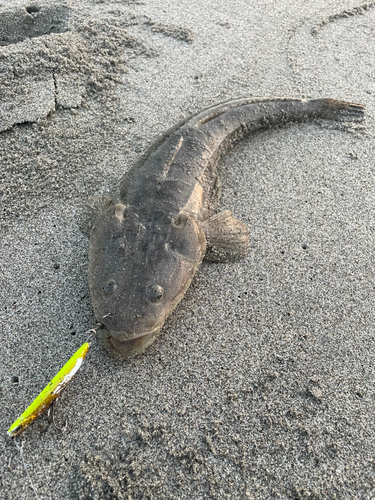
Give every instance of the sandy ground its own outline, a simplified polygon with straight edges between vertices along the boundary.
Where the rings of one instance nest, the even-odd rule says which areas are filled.
[[[188,0],[172,1],[90,0],[35,2],[0,0],[0,159],[1,233],[0,498],[5,499],[368,499],[375,498],[374,413],[374,265],[375,215],[374,124],[375,2],[300,0]],[[252,249],[246,260],[229,264],[203,264],[183,301],[168,320],[158,341],[142,355],[128,361],[115,360],[95,341],[82,368],[54,406],[54,418],[44,414],[15,441],[7,437],[6,430],[86,338],[84,332],[95,323],[87,285],[88,239],[81,231],[85,203],[92,195],[117,189],[121,176],[158,135],[187,115],[219,101],[241,96],[334,97],[367,104],[366,128],[343,131],[333,124],[304,124],[260,133],[236,146],[221,164],[224,191],[222,205],[251,227]]]

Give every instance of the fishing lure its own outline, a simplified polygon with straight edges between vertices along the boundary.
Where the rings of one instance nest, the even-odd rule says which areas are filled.
[[[90,347],[91,343],[87,341],[81,346],[37,397],[25,411],[10,427],[7,432],[9,436],[15,436],[21,432],[30,424],[34,421],[36,417],[46,409],[73,377],[80,367]]]

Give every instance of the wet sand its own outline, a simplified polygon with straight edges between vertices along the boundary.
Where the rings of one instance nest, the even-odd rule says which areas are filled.
[[[6,499],[316,499],[371,498],[375,495],[374,466],[374,304],[375,277],[373,253],[375,234],[374,119],[374,34],[375,10],[373,2],[302,2],[210,1],[115,1],[27,2],[2,0],[0,4],[0,225],[1,229],[0,428],[0,497]],[[43,414],[16,441],[23,454],[5,432],[86,338],[85,332],[95,323],[87,285],[88,239],[81,229],[85,224],[85,204],[93,195],[116,191],[122,176],[157,136],[186,116],[212,104],[239,96],[332,97],[366,104],[366,122],[344,129],[334,123],[308,123],[262,132],[238,144],[220,164],[223,188],[222,209],[229,209],[250,228],[253,243],[247,259],[229,264],[203,264],[185,298],[168,320],[159,339],[143,354],[126,362],[112,358],[96,340],[84,364],[54,406],[53,415]]]

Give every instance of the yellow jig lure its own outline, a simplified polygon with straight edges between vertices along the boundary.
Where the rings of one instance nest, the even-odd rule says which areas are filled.
[[[85,342],[68,361],[47,386],[43,390],[25,411],[12,425],[7,432],[11,436],[15,436],[21,432],[42,412],[46,409],[73,377],[80,367],[86,355],[91,344],[90,342]]]

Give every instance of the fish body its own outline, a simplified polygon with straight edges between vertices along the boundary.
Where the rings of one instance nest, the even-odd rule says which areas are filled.
[[[118,200],[107,199],[91,231],[89,267],[89,283],[92,302],[96,318],[103,323],[108,333],[108,346],[125,358],[141,352],[153,342],[168,316],[183,297],[203,259],[225,261],[241,258],[249,252],[249,229],[228,211],[214,213],[221,193],[216,165],[219,160],[233,144],[243,137],[259,130],[292,122],[306,121],[317,118],[336,119],[342,114],[354,117],[363,116],[364,106],[331,99],[304,100],[300,99],[276,99],[254,100],[243,98],[219,104],[188,118],[165,133],[127,174],[121,184]]]

